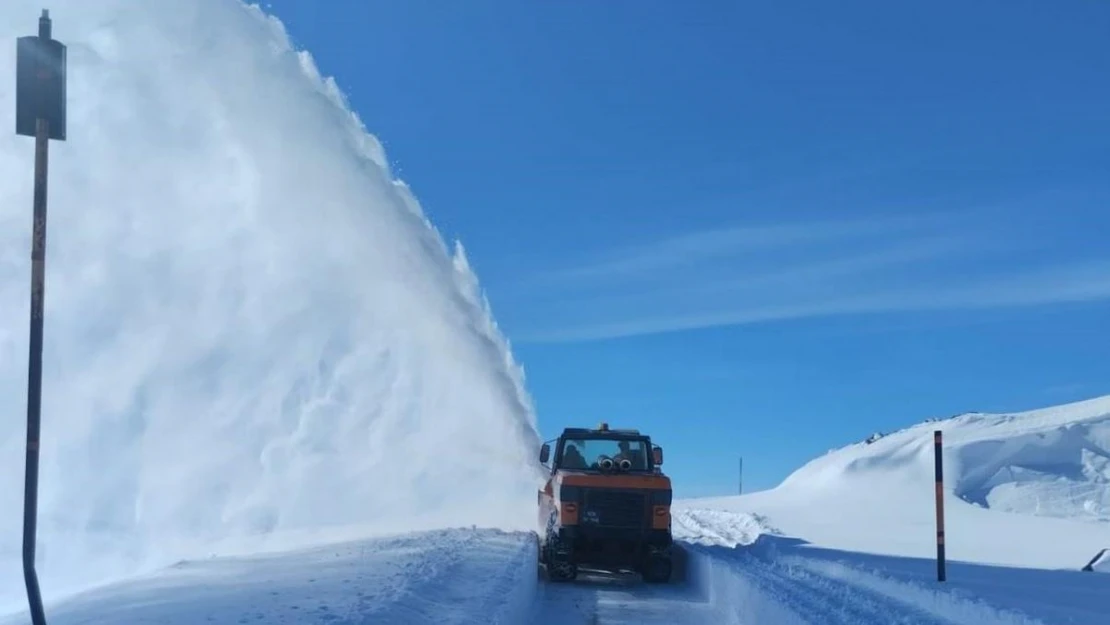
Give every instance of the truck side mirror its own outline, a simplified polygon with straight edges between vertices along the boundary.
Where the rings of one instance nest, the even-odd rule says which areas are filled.
[[[655,446],[652,451],[653,451],[653,463],[658,466],[663,464],[663,451],[661,447]]]
[[[540,453],[539,459],[542,464],[546,464],[550,456],[550,446],[548,443],[544,443],[541,448]]]

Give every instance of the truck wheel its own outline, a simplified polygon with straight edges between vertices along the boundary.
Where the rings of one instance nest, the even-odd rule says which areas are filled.
[[[669,556],[664,554],[650,556],[646,561],[641,574],[644,581],[648,583],[665,583],[671,580],[672,572],[672,562]]]
[[[542,553],[541,559],[547,570],[548,579],[555,582],[562,582],[574,580],[577,576],[577,565],[572,559],[569,548],[560,541],[558,534],[552,532],[547,534],[547,538],[541,548]]]
[[[577,576],[577,567],[575,563],[565,561],[558,560],[547,563],[547,567],[549,579],[554,582],[566,582],[573,581]]]

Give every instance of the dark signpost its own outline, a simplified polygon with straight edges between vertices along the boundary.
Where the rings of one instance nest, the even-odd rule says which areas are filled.
[[[47,179],[48,148],[50,140],[64,141],[66,136],[66,46],[51,37],[51,20],[48,12],[44,9],[38,23],[38,35],[21,37],[17,41],[16,82],[16,134],[35,138],[30,325],[27,408],[27,430],[23,546],[23,566],[30,613],[34,625],[45,625],[46,621],[35,565],[39,459],[41,418],[41,396],[47,207]]]

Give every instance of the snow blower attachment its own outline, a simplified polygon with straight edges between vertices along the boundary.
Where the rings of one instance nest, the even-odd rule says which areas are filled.
[[[543,489],[538,492],[539,560],[551,581],[568,581],[576,578],[580,568],[616,572],[630,571],[639,573],[647,583],[669,582],[673,573],[671,519],[672,489],[670,479],[660,470],[663,460],[662,448],[653,445],[650,438],[636,430],[612,430],[603,422],[597,429],[566,428],[558,439],[544,444],[540,451],[540,461],[546,465],[550,460],[550,475]]]

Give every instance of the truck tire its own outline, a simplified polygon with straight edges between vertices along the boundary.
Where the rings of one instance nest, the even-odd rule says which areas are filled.
[[[644,582],[656,584],[666,583],[671,580],[673,569],[672,559],[668,553],[662,552],[649,554],[644,563],[641,573],[642,578]]]
[[[551,581],[556,582],[569,582],[575,580],[577,576],[577,565],[573,562],[562,560],[555,560],[547,564],[548,576]]]

